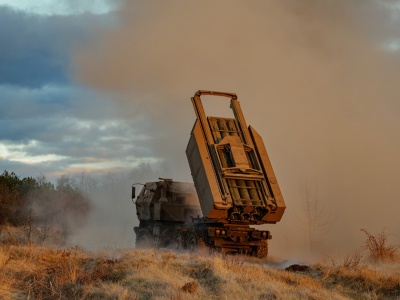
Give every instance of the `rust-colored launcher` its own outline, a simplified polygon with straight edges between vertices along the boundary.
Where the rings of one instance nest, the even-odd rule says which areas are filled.
[[[139,195],[135,197],[135,183],[132,189],[132,199],[135,199],[136,210],[140,225],[134,228],[137,247],[170,247],[193,250],[201,248],[226,254],[242,254],[265,258],[268,254],[268,242],[272,237],[269,231],[251,226],[279,222],[285,210],[285,205],[266,150],[262,139],[255,129],[247,126],[238,101],[235,94],[206,91],[197,91],[192,100],[197,116],[186,151],[195,186],[191,183],[177,182],[170,179],[161,179],[161,181],[145,183]],[[233,118],[206,116],[201,99],[203,95],[230,97],[230,106],[233,111]]]
[[[205,219],[220,222],[256,224],[275,223],[281,220],[286,207],[266,149],[261,137],[253,127],[247,125],[238,100],[236,94],[198,90],[192,98],[192,102],[197,116],[186,151],[192,175],[202,210]],[[234,118],[217,117],[207,116],[203,107],[201,97],[205,95],[224,97],[230,98],[230,108],[232,109]]]

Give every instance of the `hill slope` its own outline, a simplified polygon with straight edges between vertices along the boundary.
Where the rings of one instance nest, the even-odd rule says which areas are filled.
[[[288,271],[278,268],[276,264],[263,260],[234,256],[209,255],[202,253],[175,253],[170,251],[142,250],[113,250],[95,253],[91,253],[76,249],[56,250],[34,246],[24,246],[2,245],[0,249],[0,291],[1,299],[378,299],[393,299],[400,298],[400,266],[393,264],[382,267],[372,266],[364,266],[353,269],[346,267],[330,267],[323,265],[310,266],[302,272]]]

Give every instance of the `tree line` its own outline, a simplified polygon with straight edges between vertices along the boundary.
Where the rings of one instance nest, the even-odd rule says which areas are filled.
[[[35,178],[31,177],[20,178],[15,173],[5,170],[0,176],[0,230],[6,226],[19,227],[24,229],[24,238],[30,242],[42,243],[50,240],[59,244],[65,244],[73,226],[83,222],[89,211],[91,206],[88,195],[82,188],[77,181],[65,175],[57,179],[56,184],[51,183],[42,175]]]

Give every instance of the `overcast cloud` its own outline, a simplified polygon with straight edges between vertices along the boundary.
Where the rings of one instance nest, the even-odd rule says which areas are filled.
[[[38,176],[41,172],[51,179],[62,174],[86,171],[107,172],[114,169],[125,169],[136,165],[143,161],[151,162],[156,160],[146,148],[148,137],[135,130],[137,119],[121,117],[114,103],[110,101],[106,95],[97,93],[90,88],[71,82],[69,78],[71,51],[97,30],[115,26],[115,18],[112,13],[95,15],[90,13],[66,15],[40,14],[0,5],[0,20],[5,26],[0,26],[0,159],[2,169],[13,171],[22,176]],[[142,141],[135,149],[133,141]],[[82,5],[75,9],[87,7]]]

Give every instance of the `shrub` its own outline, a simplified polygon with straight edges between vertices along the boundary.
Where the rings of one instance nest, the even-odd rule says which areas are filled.
[[[392,261],[398,258],[398,253],[399,245],[388,244],[388,236],[383,229],[381,233],[374,235],[369,232],[365,229],[360,230],[365,233],[367,238],[366,239],[364,247],[369,253],[370,258],[374,261],[386,261],[390,260]]]

